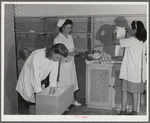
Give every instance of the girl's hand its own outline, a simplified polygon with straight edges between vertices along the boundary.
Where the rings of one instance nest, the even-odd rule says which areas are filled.
[[[43,91],[45,88],[45,84],[41,84],[43,85],[41,86]]]
[[[69,52],[70,57],[71,56],[75,56],[75,52]]]
[[[50,87],[49,95],[50,94],[52,94],[52,96],[55,92],[55,87]]]

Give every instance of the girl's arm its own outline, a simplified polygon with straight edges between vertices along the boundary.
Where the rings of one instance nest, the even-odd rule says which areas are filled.
[[[33,78],[32,83],[34,92],[37,93],[42,91],[41,83],[40,76],[40,60],[36,57],[34,57],[32,63],[32,67],[31,68],[33,72]]]
[[[56,93],[55,92],[55,88],[57,88],[57,80],[58,72],[58,68],[59,62],[53,62],[52,66],[50,67],[52,67],[50,73],[49,79],[50,85],[50,89],[49,93],[52,94]]]

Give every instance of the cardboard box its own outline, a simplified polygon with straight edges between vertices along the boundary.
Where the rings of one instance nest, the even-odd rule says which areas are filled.
[[[56,91],[54,95],[50,95],[49,92],[49,87],[47,87],[47,88],[43,90],[41,94],[37,94],[36,97],[36,114],[51,115],[60,115],[73,103],[74,99],[74,85],[72,84],[63,84],[59,83],[58,85],[58,89]]]

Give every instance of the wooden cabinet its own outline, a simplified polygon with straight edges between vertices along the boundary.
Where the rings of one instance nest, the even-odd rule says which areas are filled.
[[[90,64],[86,64],[86,103],[88,107],[103,108],[109,109],[120,110],[121,106],[121,81],[123,81],[119,79],[119,76],[121,63],[100,64],[98,63],[92,63]],[[129,110],[133,109],[132,108],[132,95],[128,93],[128,100],[126,109]],[[140,110],[140,98],[139,96],[138,107],[138,113]]]
[[[107,108],[111,108],[112,106],[112,88],[111,75],[112,71],[111,67],[112,67],[111,65],[107,66],[105,65],[101,65],[97,63],[93,63],[91,64],[87,64],[86,67],[86,98],[86,102],[87,106],[92,107],[97,107],[102,108],[100,107]]]
[[[86,102],[87,106],[92,107],[101,108],[116,109],[116,110],[121,108],[121,80],[119,79],[120,67],[121,64],[120,63],[112,64],[102,64],[104,65],[97,63],[86,64]],[[129,100],[127,105],[127,109],[131,109],[132,108],[131,103],[132,105],[132,98],[130,94],[128,96]]]

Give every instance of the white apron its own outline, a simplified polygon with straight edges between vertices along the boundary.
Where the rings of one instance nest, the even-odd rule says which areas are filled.
[[[59,80],[59,82],[63,82],[65,84],[69,83],[73,83],[74,85],[74,91],[78,90],[79,88],[78,89],[78,84],[76,72],[74,57],[73,56],[69,56],[67,57],[62,59],[60,67]],[[68,48],[69,52],[70,52],[74,51],[75,47],[74,49],[74,43],[71,35],[68,35],[68,38],[67,38],[60,33],[54,40],[54,44],[61,43],[62,43]]]

